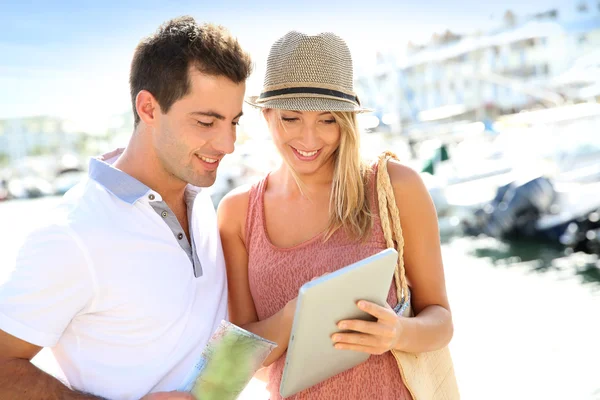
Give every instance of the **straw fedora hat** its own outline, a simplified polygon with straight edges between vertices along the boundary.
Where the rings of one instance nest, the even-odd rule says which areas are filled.
[[[261,95],[249,97],[246,102],[254,107],[302,111],[332,111],[367,112],[373,111],[362,107],[353,87],[353,65],[350,51],[344,40],[332,33],[322,33],[312,36],[297,32],[291,31],[274,43],[268,56],[263,87]]]

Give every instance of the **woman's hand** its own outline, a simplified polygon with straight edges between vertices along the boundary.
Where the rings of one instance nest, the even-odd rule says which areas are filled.
[[[336,333],[332,337],[336,349],[359,351],[374,355],[380,355],[395,348],[400,340],[403,332],[402,317],[399,317],[389,305],[382,307],[376,304],[363,300],[358,303],[359,308],[377,318],[376,322],[360,320],[343,320],[338,323],[338,328],[345,331],[353,331]]]

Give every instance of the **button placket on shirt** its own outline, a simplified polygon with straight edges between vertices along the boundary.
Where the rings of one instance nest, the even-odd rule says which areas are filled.
[[[194,268],[194,273],[197,277],[202,275],[202,268],[195,249],[195,243],[192,241],[188,242],[186,246],[182,241],[185,237],[184,233],[180,232],[176,234],[173,230],[169,224],[169,227],[172,231],[175,236],[186,253],[189,251],[184,248],[190,246],[191,254],[187,253]],[[162,202],[163,204],[152,207],[162,218],[166,223],[168,218],[173,218],[168,211],[163,209],[162,205],[164,204],[164,207],[168,208],[168,206],[163,202],[162,197],[158,194],[154,193],[150,193],[146,196],[151,203],[157,203]],[[180,229],[183,228],[178,224]]]

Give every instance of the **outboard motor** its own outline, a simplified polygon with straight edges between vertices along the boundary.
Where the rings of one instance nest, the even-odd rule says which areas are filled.
[[[492,237],[500,238],[515,235],[533,236],[535,232],[535,224],[540,215],[549,211],[556,199],[556,193],[549,179],[541,176],[521,184],[514,182],[499,188],[496,196],[492,202],[476,212],[476,226],[470,226],[466,228],[467,233],[473,234],[478,231]]]

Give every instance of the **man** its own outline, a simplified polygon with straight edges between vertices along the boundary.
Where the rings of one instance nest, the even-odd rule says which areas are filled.
[[[251,72],[250,58],[224,28],[198,24],[188,16],[165,22],[153,36],[140,41],[131,64],[130,84],[135,122],[134,132],[126,150],[91,160],[88,179],[66,194],[61,206],[49,216],[49,221],[29,236],[19,253],[14,274],[0,289],[0,399],[141,399],[150,400],[191,399],[190,395],[177,392],[221,320],[227,318],[226,276],[214,210],[209,196],[198,188],[213,185],[220,159],[233,151],[237,125],[241,115],[246,80]],[[51,348],[69,383],[70,388],[35,367],[30,361],[44,346]]]

